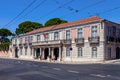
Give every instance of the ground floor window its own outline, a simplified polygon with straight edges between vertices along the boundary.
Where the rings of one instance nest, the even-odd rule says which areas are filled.
[[[111,57],[111,49],[112,48],[108,47],[108,59],[112,58]]]
[[[92,58],[97,58],[97,47],[92,47]]]
[[[66,57],[70,57],[70,48],[68,46],[66,49]]]
[[[82,57],[83,56],[82,49],[81,47],[78,47],[78,58]]]
[[[30,55],[32,55],[32,48],[30,48]]]
[[[27,55],[27,48],[25,48],[25,55]]]
[[[22,48],[20,48],[20,55],[22,55]]]

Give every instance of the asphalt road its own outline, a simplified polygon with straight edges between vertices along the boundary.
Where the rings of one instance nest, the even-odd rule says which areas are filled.
[[[86,64],[62,64],[52,63],[38,62],[26,61],[18,60],[4,59],[0,59],[0,80],[120,80],[120,64],[117,63],[117,64]]]

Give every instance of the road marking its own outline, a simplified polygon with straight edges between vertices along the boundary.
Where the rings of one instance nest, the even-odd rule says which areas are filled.
[[[99,74],[89,74],[92,76],[101,77],[102,78],[106,77],[106,76]]]
[[[112,75],[107,75],[107,77],[110,77]]]
[[[62,70],[59,68],[52,68],[55,70]]]
[[[68,70],[68,72],[75,73],[80,73],[78,71]]]

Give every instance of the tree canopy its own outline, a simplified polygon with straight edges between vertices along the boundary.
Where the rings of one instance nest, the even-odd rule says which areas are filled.
[[[9,30],[5,28],[1,28],[0,31],[0,38],[4,38],[12,35],[12,32]]]
[[[54,25],[58,24],[67,23],[67,21],[66,20],[62,20],[59,18],[51,18],[53,19],[49,19],[45,24],[45,27]]]
[[[11,36],[14,34],[11,32],[11,31],[5,28],[1,28],[0,31],[0,43],[10,42],[8,41],[10,40],[6,37]]]
[[[27,32],[31,31],[35,29],[37,29],[43,27],[43,25],[37,22],[26,21],[21,23],[18,25],[18,29],[17,27],[15,32],[17,35],[26,33]]]

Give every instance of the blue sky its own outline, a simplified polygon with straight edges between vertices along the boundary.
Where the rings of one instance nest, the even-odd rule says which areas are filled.
[[[23,14],[22,14],[16,18],[15,17],[32,2],[35,0],[33,0],[0,0],[0,28],[2,28],[2,27],[10,29],[13,33],[17,27],[19,23],[26,21],[31,21],[38,22],[43,24],[48,20],[52,18],[53,18],[57,17],[68,21],[69,22],[73,21],[78,20],[92,16],[96,16],[97,15],[103,18],[116,22],[120,23],[120,0],[36,0],[35,1],[28,9],[23,12]],[[41,5],[36,8],[35,7],[40,4],[41,2]],[[12,19],[14,18],[16,19],[11,22],[9,21],[13,20]],[[10,24],[8,24],[9,22]],[[8,25],[6,25],[7,23]]]

